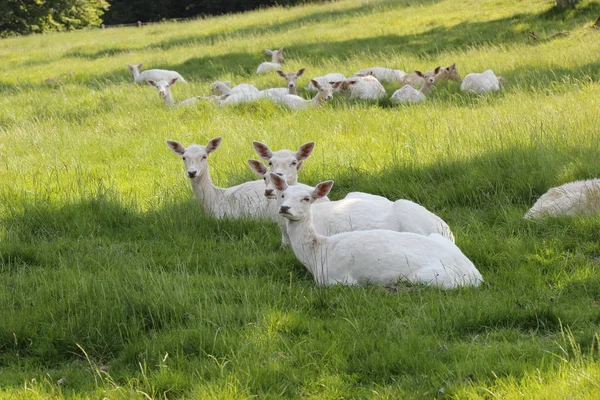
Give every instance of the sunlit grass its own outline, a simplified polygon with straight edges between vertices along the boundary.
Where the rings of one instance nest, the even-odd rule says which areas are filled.
[[[350,0],[291,8],[279,8],[181,23],[31,36],[0,40],[0,326],[0,398],[285,398],[595,398],[598,391],[597,345],[600,293],[600,219],[596,217],[526,222],[521,216],[547,188],[572,180],[600,177],[600,83],[600,32],[586,27],[600,12],[597,2],[583,0],[575,11],[556,12],[551,0],[419,1]],[[304,183],[334,179],[333,199],[353,190],[418,201],[443,217],[452,227],[460,247],[478,267],[486,281],[480,288],[449,291],[419,287],[394,294],[379,288],[319,288],[290,251],[280,249],[277,228],[269,222],[216,220],[202,214],[193,197],[180,160],[166,146],[167,139],[200,144],[221,135],[224,143],[210,158],[213,180],[224,187],[255,179],[245,160],[257,157],[250,144],[257,139],[275,149],[295,147],[314,140],[318,147],[300,172]],[[265,102],[224,109],[203,102],[187,108],[166,109],[151,86],[134,84],[125,64],[143,62],[146,68],[175,68],[190,82],[172,87],[176,100],[207,93],[213,79],[253,83],[262,88],[284,84],[279,76],[254,74],[257,65],[268,58],[262,50],[286,46],[285,70],[308,68],[299,83],[305,87],[310,77],[334,71],[350,75],[362,68],[380,64],[409,71],[456,63],[462,74],[491,68],[509,82],[502,92],[478,97],[461,93],[456,83],[436,87],[425,103],[411,107],[335,99],[322,109],[293,112]],[[390,95],[398,86],[386,85]]]

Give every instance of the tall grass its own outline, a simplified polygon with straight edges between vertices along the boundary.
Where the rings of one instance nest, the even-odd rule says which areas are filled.
[[[600,314],[600,217],[524,221],[521,216],[547,188],[572,180],[600,177],[600,92],[599,31],[587,27],[600,13],[598,2],[582,1],[575,10],[556,11],[551,0],[419,1],[349,0],[332,3],[273,9],[182,23],[32,36],[0,40],[0,358],[0,397],[7,398],[338,398],[519,398],[595,398],[598,392],[597,337]],[[244,161],[255,156],[250,141],[259,140],[274,149],[293,148],[314,139],[318,147],[300,172],[305,183],[334,179],[333,199],[352,190],[415,200],[442,216],[453,227],[458,244],[486,278],[482,287],[449,291],[420,287],[394,293],[375,287],[319,287],[290,251],[280,249],[277,227],[269,222],[217,220],[203,214],[193,198],[181,161],[166,148],[166,139],[202,144],[219,135],[224,143],[209,159],[215,183],[228,187],[255,178]],[[350,75],[364,67],[383,65],[409,71],[456,63],[462,74],[491,68],[509,81],[503,92],[480,96],[461,93],[456,83],[434,88],[426,103],[410,107],[336,99],[322,109],[292,112],[265,102],[224,109],[205,104],[166,110],[152,87],[134,84],[125,63],[178,70],[191,84],[172,87],[176,100],[207,93],[212,79],[254,83],[260,87],[283,86],[281,77],[253,73],[264,57],[263,48],[286,46],[286,71],[306,67],[308,77],[336,71]]]

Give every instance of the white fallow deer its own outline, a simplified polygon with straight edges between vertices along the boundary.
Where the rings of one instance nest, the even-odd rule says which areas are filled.
[[[259,65],[255,73],[266,73],[274,70],[281,69],[281,65],[280,62],[284,61],[283,52],[285,48],[281,48],[278,50],[270,50],[266,49],[265,52],[272,57],[271,62],[264,62]]]
[[[286,80],[286,88],[271,88],[260,91],[260,97],[263,98],[269,99],[274,102],[278,102],[281,98],[288,94],[297,95],[297,81],[300,76],[305,72],[305,67],[295,72],[289,72],[287,73],[281,70],[276,70],[277,74]]]
[[[309,142],[302,145],[295,151],[285,149],[273,151],[265,144],[254,140],[253,146],[257,154],[264,160],[268,161],[268,167],[256,160],[248,160],[248,164],[253,171],[264,180],[264,193],[267,198],[272,199],[276,198],[274,191],[275,190],[270,178],[269,172],[273,172],[285,179],[288,184],[293,185],[298,184],[298,172],[301,168],[304,162],[312,153],[315,146],[315,142]],[[280,217],[278,222],[282,236],[282,246],[289,245],[289,240],[286,233],[285,226],[285,220]],[[318,201],[320,202],[329,201],[326,196]]]
[[[333,88],[331,84],[327,83],[323,83],[319,84],[316,80],[311,80],[313,85],[318,88],[318,92],[312,99],[308,100],[296,95],[288,94],[276,100],[275,102],[288,108],[296,110],[322,106],[327,101],[331,100],[333,97]]]
[[[408,84],[397,90],[391,96],[390,100],[395,103],[420,103],[426,99],[426,95],[431,89],[436,81],[436,75],[439,71],[441,67],[437,67],[434,71],[427,71],[425,74],[420,71],[415,71],[416,75],[424,79],[423,85],[418,90],[409,84]]]
[[[321,203],[317,202],[312,206],[315,219],[314,225],[317,232],[324,235],[331,235],[343,232],[359,230],[384,229],[402,232],[410,232],[426,236],[433,233],[439,234],[454,243],[454,235],[446,222],[422,206],[409,200],[401,199],[393,202],[383,197],[361,192],[351,192],[342,200]],[[282,193],[277,183],[282,179],[275,180],[271,178],[272,183],[275,188],[275,197],[280,206],[283,200]],[[312,190],[308,185],[302,185],[306,188]]]
[[[278,175],[270,174],[284,199],[279,208],[279,213],[287,219],[287,230],[295,255],[313,276],[317,284],[326,286],[335,284],[352,285],[374,284],[384,286],[391,286],[399,280],[436,286],[449,289],[464,286],[478,286],[484,279],[473,264],[455,244],[438,234],[425,236],[412,233],[378,229],[347,232],[327,237],[315,230],[313,213],[315,201],[328,194],[334,181],[321,182],[313,191],[301,186],[288,186]]]
[[[237,219],[242,218],[278,220],[276,202],[268,200],[264,195],[264,184],[263,180],[252,181],[228,188],[221,188],[214,185],[211,179],[208,163],[208,158],[219,146],[221,142],[221,136],[210,140],[206,146],[192,144],[186,148],[181,143],[170,140],[166,143],[174,153],[182,157],[195,197],[206,214],[219,218],[227,217]]]
[[[594,215],[600,213],[600,179],[590,179],[588,180],[581,180],[568,183],[550,189],[536,201],[532,208],[525,215],[525,219],[534,219],[548,217],[560,217],[580,215]]]
[[[177,82],[178,78],[174,78],[169,81],[160,80],[162,81],[147,80],[147,84],[156,88],[160,98],[163,99],[165,105],[169,107],[187,105],[195,103],[201,99],[216,101],[215,96],[197,96],[190,98],[177,102],[174,99],[170,90],[170,86],[171,86]]]
[[[165,81],[169,81],[174,78],[178,78],[178,82],[188,83],[184,79],[178,72],[170,70],[154,69],[147,70],[140,72],[143,63],[136,65],[132,65],[126,64],[128,68],[129,68],[133,75],[134,81],[136,83],[149,80],[158,81],[164,80]]]

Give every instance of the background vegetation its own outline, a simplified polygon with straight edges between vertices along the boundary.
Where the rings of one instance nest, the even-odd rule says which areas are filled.
[[[555,10],[554,1],[466,0],[351,0],[334,3],[264,10],[185,23],[12,38],[0,41],[0,299],[0,398],[276,398],[597,398],[600,386],[597,339],[600,316],[600,217],[524,221],[522,215],[546,189],[572,180],[600,177],[600,93],[599,30],[588,28],[600,12],[598,2],[583,1],[572,11]],[[308,184],[334,178],[334,199],[356,190],[418,201],[443,217],[453,227],[458,244],[480,269],[486,281],[482,287],[449,291],[420,287],[393,293],[377,287],[318,287],[290,251],[280,249],[276,225],[269,222],[216,220],[204,215],[194,200],[181,162],[165,145],[167,139],[203,144],[216,135],[225,139],[210,161],[214,180],[223,187],[254,179],[244,160],[254,157],[251,140],[266,142],[274,149],[292,148],[314,139],[318,147],[302,169],[301,179]],[[257,65],[267,58],[263,49],[286,46],[285,70],[308,68],[300,83],[304,87],[310,77],[336,71],[350,75],[361,68],[383,64],[409,71],[456,63],[462,74],[491,68],[509,81],[503,92],[478,97],[461,93],[455,83],[434,88],[426,103],[410,107],[336,99],[322,109],[291,112],[266,102],[225,109],[202,103],[187,108],[166,109],[151,86],[134,84],[125,64],[144,62],[147,68],[176,69],[191,83],[172,87],[176,100],[207,93],[214,79],[253,83],[262,88],[284,85],[279,76],[254,74]]]

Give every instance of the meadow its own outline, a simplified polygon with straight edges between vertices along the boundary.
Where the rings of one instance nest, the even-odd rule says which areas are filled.
[[[553,0],[347,0],[289,8],[277,8],[179,23],[49,34],[0,40],[0,366],[0,399],[184,399],[306,398],[597,399],[600,393],[600,217],[555,218],[536,221],[523,220],[523,215],[546,189],[577,179],[600,178],[600,30],[590,27],[600,13],[599,2],[584,0],[574,10],[556,11]],[[318,287],[290,249],[281,249],[277,224],[259,221],[218,220],[203,214],[193,196],[181,159],[168,150],[166,140],[203,144],[222,135],[222,146],[209,158],[214,183],[226,187],[257,179],[245,162],[257,157],[250,144],[256,139],[275,149],[292,149],[313,140],[317,147],[300,172],[300,180],[311,185],[329,179],[336,181],[330,198],[341,198],[351,190],[416,201],[441,216],[453,229],[458,247],[474,262],[486,281],[480,287],[449,290],[420,286],[394,292],[378,287]],[[455,82],[435,87],[424,104],[403,106],[338,98],[318,109],[291,111],[266,102],[222,108],[206,102],[168,110],[150,85],[134,84],[125,64],[144,63],[144,68],[175,69],[190,83],[172,87],[175,100],[208,93],[214,79],[252,83],[261,88],[284,86],[283,79],[274,74],[255,75],[256,65],[268,59],[263,50],[286,47],[285,71],[308,68],[298,85],[305,87],[310,77],[338,71],[348,76],[365,67],[386,66],[408,71],[455,64],[462,74],[492,69],[508,81],[502,91],[479,96],[462,93]]]

